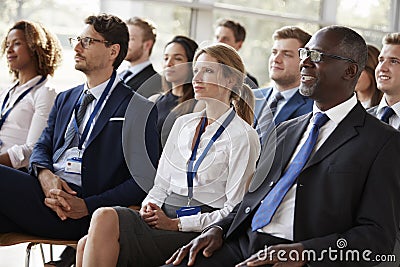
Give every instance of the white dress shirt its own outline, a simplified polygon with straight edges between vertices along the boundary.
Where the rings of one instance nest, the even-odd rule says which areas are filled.
[[[293,236],[294,216],[297,184],[295,183],[285,196],[272,218],[270,223],[258,231],[270,234],[274,236],[290,240],[293,240]],[[313,111],[313,115],[318,112],[325,113],[329,118],[326,124],[321,127],[316,144],[310,157],[318,150],[332,133],[338,125],[357,104],[357,99],[355,93],[350,99],[324,112],[320,111],[314,101]],[[312,127],[314,119],[314,115],[311,119],[309,124],[294,152],[287,167],[288,167],[305,142],[308,137]]]
[[[217,209],[212,212],[189,216],[180,217],[182,230],[199,232],[206,227],[227,216],[242,199],[246,190],[246,184],[255,170],[255,166],[260,152],[260,145],[258,136],[256,131],[236,114],[234,118],[225,130],[212,146],[200,166],[196,177],[193,182],[193,199]],[[193,138],[203,112],[186,114],[178,118],[173,126],[163,151],[158,167],[154,185],[142,203],[142,205],[152,202],[161,207],[168,196],[172,193],[187,197],[188,193],[187,182],[187,162],[191,155]],[[197,153],[196,161],[202,153],[210,140],[232,109],[230,109],[213,123],[207,126],[201,138]]]
[[[57,162],[53,164],[54,169],[54,173],[60,177],[64,180],[71,183],[81,186],[81,175],[77,174],[69,173],[65,172],[65,168],[67,159],[74,157],[81,157],[86,147],[86,144],[89,138],[96,121],[100,114],[113,90],[120,80],[116,78],[110,90],[98,112],[94,118],[90,127],[88,133],[80,151],[77,146],[72,147],[66,150],[60,157]],[[84,117],[80,126],[79,127],[79,131],[80,135],[82,134],[91,114],[107,85],[110,79],[97,86],[90,89],[88,88],[86,82],[84,86],[84,91],[88,90],[95,98],[87,107]],[[75,114],[73,111],[68,127],[66,128],[73,127],[73,119]]]
[[[391,107],[395,113],[389,119],[389,125],[396,129],[400,129],[400,102],[398,102],[391,106]],[[377,109],[377,118],[380,119],[383,115],[385,107],[389,105],[387,103],[385,97],[386,96],[383,96]]]
[[[13,168],[20,168],[28,166],[31,153],[34,146],[41,134],[47,123],[48,116],[53,105],[56,95],[56,91],[46,85],[49,79],[47,79],[33,88],[12,110],[3,125],[0,131],[0,139],[3,143],[0,147],[0,153],[8,152]],[[11,93],[6,104],[3,114],[11,107],[12,107],[19,96],[28,89],[38,83],[42,76],[36,76],[26,83],[22,85],[15,83],[7,90],[3,91],[0,97],[0,108],[9,92]]]

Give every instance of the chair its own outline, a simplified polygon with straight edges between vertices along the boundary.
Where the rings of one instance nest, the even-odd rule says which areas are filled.
[[[0,246],[9,246],[18,244],[23,243],[28,243],[26,250],[25,263],[25,267],[29,267],[30,263],[31,248],[36,245],[39,245],[40,247],[43,264],[47,263],[46,262],[43,250],[43,244],[50,244],[50,261],[53,261],[53,250],[52,245],[63,245],[70,246],[76,248],[78,241],[76,240],[67,240],[47,238],[35,236],[27,234],[17,233],[0,233]],[[131,205],[129,208],[138,211],[140,210],[140,206]]]
[[[67,240],[55,239],[39,237],[31,235],[18,233],[0,233],[0,246],[7,246],[14,245],[22,243],[28,243],[26,250],[25,263],[25,267],[29,267],[30,263],[31,248],[36,245],[39,245],[40,247],[43,263],[44,265],[46,261],[43,250],[42,244],[50,244],[50,260],[53,261],[53,250],[52,245],[66,245],[76,247],[78,240]]]

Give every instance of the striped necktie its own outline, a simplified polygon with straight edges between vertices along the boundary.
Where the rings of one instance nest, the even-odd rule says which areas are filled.
[[[57,149],[53,155],[53,162],[56,162],[60,157],[67,149],[71,144],[76,134],[76,131],[73,125],[73,123],[72,122],[69,126],[65,135],[65,138],[64,145],[58,149]],[[81,125],[83,119],[86,112],[87,106],[96,98],[90,93],[84,93],[84,96],[80,106],[76,115],[76,120],[78,127]]]
[[[255,231],[269,224],[274,214],[284,197],[296,180],[309,158],[316,143],[319,132],[319,130],[329,119],[326,114],[318,112],[315,116],[314,122],[308,137],[303,145],[283,175],[276,184],[266,196],[257,210],[252,220],[252,230]]]
[[[267,105],[263,108],[260,118],[258,120],[257,127],[256,125],[256,130],[260,138],[260,143],[263,144],[268,133],[268,130],[271,126],[272,121],[273,123],[273,118],[276,112],[277,108],[278,102],[283,99],[282,93],[278,92],[273,97],[272,101]]]

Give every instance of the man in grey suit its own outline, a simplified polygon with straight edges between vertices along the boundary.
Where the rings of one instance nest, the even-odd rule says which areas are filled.
[[[312,36],[298,27],[286,26],[275,31],[272,37],[274,41],[269,60],[269,77],[275,84],[271,87],[253,90],[256,100],[254,125],[260,137],[261,144],[272,129],[281,122],[303,115],[311,111],[313,100],[300,94],[298,90],[300,83],[300,72],[299,67],[300,59],[298,53],[298,49],[304,46]]]
[[[154,69],[149,59],[151,55],[154,44],[156,40],[156,30],[152,23],[144,19],[137,17],[133,17],[126,21],[129,32],[129,45],[127,54],[125,58],[130,64],[129,68],[121,73],[120,76],[127,85],[131,87],[133,91],[137,92],[147,98],[161,91],[161,77]]]
[[[368,110],[368,112],[400,131],[400,33],[389,33],[382,40],[383,47],[378,58],[378,64],[375,71],[377,86],[384,94],[379,105]],[[400,260],[400,234],[398,231],[396,239],[396,245],[393,253],[396,255],[397,264],[396,266],[399,266]],[[393,266],[392,264],[386,263],[379,265],[380,267]]]
[[[308,263],[312,266],[371,266],[377,264],[378,256],[391,254],[395,243],[395,236],[399,223],[400,166],[387,159],[400,158],[400,133],[367,113],[355,96],[354,88],[367,59],[367,48],[364,39],[353,30],[340,26],[331,26],[320,29],[300,52],[301,79],[300,92],[315,100],[312,113],[283,123],[276,130],[276,138],[271,134],[244,199],[228,216],[206,230],[198,237],[178,250],[166,263],[183,266],[245,266],[274,265],[299,267]],[[276,151],[272,154],[270,147],[276,147]]]

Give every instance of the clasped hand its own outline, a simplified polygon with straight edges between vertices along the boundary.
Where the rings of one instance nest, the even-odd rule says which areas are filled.
[[[149,226],[154,228],[157,229],[167,230],[178,231],[178,219],[172,219],[168,217],[158,205],[150,202],[149,203],[143,206],[142,207],[140,211],[140,215]]]
[[[46,168],[40,171],[38,176],[42,189],[45,195],[45,205],[50,208],[57,213],[58,217],[62,220],[66,220],[67,218],[78,219],[88,215],[88,211],[85,203],[83,199],[76,197],[76,192],[70,188],[68,184],[63,180],[59,177]]]

